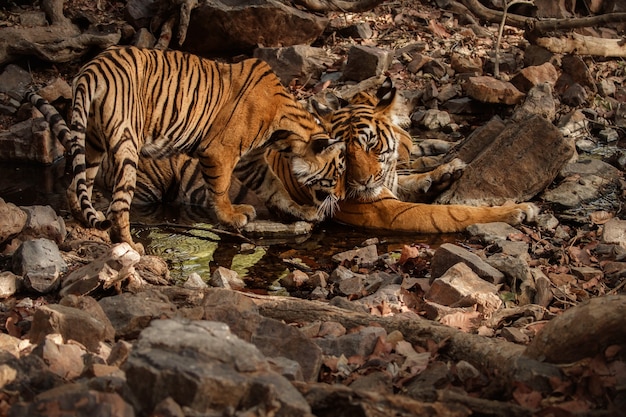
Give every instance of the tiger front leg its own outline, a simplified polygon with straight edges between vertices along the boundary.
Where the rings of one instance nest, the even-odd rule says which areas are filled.
[[[229,196],[229,191],[233,170],[236,163],[228,163],[213,157],[209,158],[200,158],[200,160],[203,176],[206,183],[208,192],[216,217],[219,222],[230,226],[236,229],[242,228],[249,222],[256,218],[256,211],[253,206],[245,204],[232,205]]]

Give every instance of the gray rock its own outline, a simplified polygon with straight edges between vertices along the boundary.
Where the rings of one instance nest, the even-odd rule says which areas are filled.
[[[518,123],[510,122],[505,125],[504,129],[498,132],[491,142],[485,140],[491,130],[484,130],[485,135],[475,136],[486,147],[472,145],[470,139],[460,145],[459,158],[468,163],[461,177],[452,184],[450,188],[438,197],[437,202],[445,204],[467,204],[471,205],[502,204],[508,201],[527,201],[547,188],[554,180],[563,166],[568,162],[574,151],[573,143],[565,140],[557,128],[542,116],[532,115]],[[460,154],[476,154],[475,158],[469,161]],[[466,146],[475,149],[474,151],[463,151]]]
[[[61,254],[56,244],[51,240],[42,238],[40,239],[29,240],[22,243],[13,256],[13,271],[17,274],[23,276],[26,287],[35,291],[42,293],[46,293],[56,289],[60,281],[60,275],[66,271],[68,267]]]
[[[366,357],[372,353],[380,337],[386,337],[386,331],[380,327],[366,327],[356,332],[344,335],[339,337],[317,338],[313,340],[323,351],[325,355],[329,355],[339,357],[343,355],[347,358],[356,355]]]
[[[35,396],[31,402],[21,402],[13,405],[9,413],[10,416],[18,416],[41,417],[49,416],[52,410],[71,410],[72,415],[77,416],[118,417],[135,417],[135,413],[131,405],[126,402],[118,393],[104,392],[90,389],[85,385],[78,383],[76,384],[65,384],[45,391]]]
[[[297,9],[277,0],[206,0],[192,12],[186,39],[181,49],[203,56],[213,56],[223,54],[232,56],[238,52],[248,53],[258,46],[273,47],[309,44],[320,36],[328,23],[327,18]]]
[[[32,206],[21,207],[28,216],[27,221],[19,237],[23,240],[35,238],[46,238],[54,241],[60,245],[64,240],[67,232],[63,218],[57,215],[53,208],[49,206],[36,205]]]
[[[496,284],[502,283],[504,279],[504,274],[491,266],[477,255],[459,246],[449,243],[445,243],[436,250],[431,262],[431,280],[440,277],[451,267],[460,262],[464,263],[481,278],[491,283]]]
[[[498,253],[487,258],[487,263],[502,272],[505,276],[510,287],[519,291],[518,301],[519,305],[533,304],[536,292],[533,276],[529,264],[523,259],[506,254]]]
[[[102,298],[99,303],[115,330],[116,338],[132,339],[136,338],[143,329],[148,326],[153,319],[158,319],[166,317],[173,317],[176,312],[175,306],[169,302],[167,298],[159,292],[150,290],[136,294],[124,293],[114,296]]]
[[[206,320],[219,321],[227,324],[233,333],[245,341],[254,344],[266,357],[283,357],[295,361],[300,365],[302,377],[309,382],[317,380],[322,362],[321,351],[311,340],[306,337],[297,329],[282,322],[259,315],[255,307],[247,297],[234,292],[221,289],[212,289],[207,295],[203,304],[205,312],[203,318]]]
[[[390,51],[374,47],[357,45],[351,47],[348,52],[348,56],[345,68],[343,72],[345,80],[361,81],[371,77],[378,76],[388,69],[394,56]]]
[[[494,222],[492,223],[468,225],[467,231],[473,236],[479,237],[484,243],[493,243],[499,240],[505,240],[512,234],[517,234],[521,232],[514,227],[504,222]]]
[[[371,266],[377,262],[378,258],[378,254],[376,245],[369,245],[364,247],[346,251],[333,255],[332,260],[335,262],[341,263],[345,261],[351,262],[355,265],[362,266]]]
[[[449,114],[445,111],[438,110],[434,109],[428,109],[425,113],[423,118],[419,122],[420,125],[425,128],[431,130],[435,130],[443,128],[451,123],[451,119]]]
[[[21,95],[25,93],[28,85],[32,82],[32,78],[29,72],[17,65],[8,64],[0,74],[0,93],[4,93],[13,92]]]
[[[60,142],[50,133],[47,122],[42,118],[38,119],[28,119],[11,126],[0,133],[0,160],[36,162],[44,164],[51,164],[64,156],[64,149]]]
[[[319,80],[323,71],[332,64],[333,60],[324,49],[303,45],[297,45],[293,46],[276,48],[258,48],[254,50],[254,56],[267,62],[277,75],[284,86],[289,86],[295,78],[298,80],[300,85],[309,85]]]
[[[556,187],[547,191],[542,194],[542,199],[546,202],[569,208],[579,207],[582,203],[593,200],[599,197],[602,193],[603,188],[609,184],[609,181],[601,177],[594,175],[586,175],[580,178],[576,181],[565,181],[561,183]]]
[[[300,393],[291,385],[287,379],[272,371],[269,363],[257,348],[233,335],[226,324],[206,321],[187,322],[172,320],[155,320],[141,333],[136,345],[123,368],[126,374],[128,385],[142,414],[149,414],[162,399],[170,397],[178,404],[200,414],[221,414],[228,410],[242,412],[254,408],[270,409],[278,416],[312,416],[309,406]]]

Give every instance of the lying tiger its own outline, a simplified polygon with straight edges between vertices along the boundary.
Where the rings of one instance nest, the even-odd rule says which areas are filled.
[[[248,205],[233,205],[228,196],[232,173],[241,157],[258,148],[274,149],[288,161],[292,174],[299,183],[307,185],[321,177],[333,187],[339,175],[337,171],[327,172],[328,161],[336,159],[343,149],[343,143],[333,141],[312,116],[285,89],[267,64],[257,59],[250,59],[234,64],[224,64],[177,51],[167,51],[129,47],[114,47],[106,50],[82,68],[74,81],[69,136],[64,139],[72,161],[73,179],[67,192],[70,209],[76,219],[82,219],[88,226],[100,229],[111,228],[111,241],[134,244],[130,232],[129,210],[135,191],[140,157],[165,158],[178,154],[187,155],[196,159],[204,185],[206,205],[211,207],[220,222],[239,229],[256,216],[254,208]],[[107,219],[93,208],[91,197],[96,174],[105,155],[111,163],[107,171],[112,180],[112,198]],[[250,158],[264,162],[263,153],[256,152]],[[316,206],[302,216],[311,219],[317,211]]]
[[[517,224],[526,219],[531,220],[539,210],[531,203],[506,205],[498,207],[478,207],[455,205],[441,206],[400,201],[393,192],[394,183],[403,187],[404,195],[423,192],[432,185],[445,184],[465,165],[456,159],[428,173],[405,175],[397,175],[395,168],[398,158],[393,149],[407,161],[411,152],[412,142],[410,137],[394,120],[394,102],[396,92],[386,82],[379,91],[380,101],[368,96],[357,96],[351,105],[334,111],[316,104],[316,110],[329,129],[347,143],[349,151],[349,163],[370,162],[361,174],[368,186],[359,183],[358,170],[345,170],[344,152],[334,152],[332,158],[303,184],[295,180],[290,160],[273,149],[264,150],[262,154],[267,164],[259,172],[255,157],[248,161],[244,155],[234,172],[244,184],[257,193],[261,194],[270,207],[289,213],[288,207],[294,199],[299,204],[327,205],[321,212],[332,214],[334,205],[326,195],[340,198],[338,211],[334,211],[334,220],[359,227],[422,233],[439,233],[463,231],[468,225],[498,221]],[[167,194],[174,193],[170,200],[185,204],[206,205],[205,183],[200,179],[201,173],[197,161],[184,155],[176,155],[168,159],[140,159],[136,197],[143,202],[162,202]],[[54,116],[55,110],[34,94],[29,98],[42,112],[51,124],[51,128],[63,143],[63,129],[59,128],[62,118]],[[360,145],[359,137],[371,138],[370,149]],[[105,160],[103,170],[109,178],[113,169]],[[261,151],[253,150],[253,155]]]
[[[494,207],[477,207],[461,205],[439,205],[423,204],[401,201],[398,197],[410,198],[422,192],[433,184],[444,184],[466,165],[458,159],[442,165],[429,173],[398,175],[397,166],[399,158],[406,163],[410,157],[412,141],[409,135],[397,124],[395,111],[397,96],[391,80],[387,79],[376,94],[377,99],[366,95],[357,96],[348,106],[333,110],[314,101],[313,107],[330,135],[346,143],[346,153],[345,194],[349,197],[339,202],[339,208],[333,219],[351,225],[370,228],[423,233],[441,233],[462,231],[471,224],[494,222],[517,224],[525,220],[532,220],[540,210],[533,204],[529,203],[514,204]]]

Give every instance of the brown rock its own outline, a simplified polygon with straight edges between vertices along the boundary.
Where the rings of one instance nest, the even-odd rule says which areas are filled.
[[[12,236],[16,235],[21,232],[27,221],[27,214],[17,206],[12,203],[5,202],[1,197],[0,200],[0,243],[4,243],[6,241]]]
[[[517,89],[514,85],[509,82],[504,82],[488,76],[478,76],[476,77],[470,77],[464,85],[464,88],[468,96],[482,102],[491,103],[499,103],[511,105],[520,103],[524,99],[524,94]]]
[[[554,65],[549,62],[543,64],[538,66],[532,66],[524,68],[511,80],[511,83],[522,92],[527,93],[532,87],[542,83],[547,83],[554,86],[558,78],[558,73]]]
[[[328,19],[324,17],[297,9],[277,0],[267,0],[256,2],[252,6],[249,1],[241,0],[204,0],[201,5],[193,10],[190,21],[186,39],[181,49],[203,56],[213,56],[223,54],[230,56],[237,53],[249,53],[258,46],[273,47],[309,44],[319,37],[328,23]]]
[[[479,57],[474,57],[462,55],[457,53],[453,53],[450,58],[450,63],[453,70],[458,73],[474,73],[477,75],[482,75],[482,62]]]

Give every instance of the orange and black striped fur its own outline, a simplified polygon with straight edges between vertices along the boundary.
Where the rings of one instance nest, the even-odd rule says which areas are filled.
[[[69,205],[75,217],[84,220],[88,226],[103,229],[111,227],[111,241],[132,243],[129,219],[130,205],[137,187],[137,171],[140,157],[165,158],[177,154],[185,154],[197,159],[205,182],[210,203],[219,221],[236,228],[242,227],[255,216],[254,208],[247,205],[233,205],[228,197],[232,173],[240,158],[255,148],[264,147],[275,149],[290,161],[295,177],[304,182],[311,172],[326,164],[324,149],[336,146],[317,122],[285,89],[267,64],[257,59],[250,59],[234,64],[224,64],[180,52],[116,46],[105,51],[83,67],[74,81],[70,123],[71,135],[67,142],[73,169],[73,180],[68,190]],[[110,161],[114,182],[108,220],[93,208],[91,196],[95,176],[105,155]]]
[[[411,201],[433,187],[443,187],[458,176],[466,164],[457,158],[442,164],[431,172],[402,175],[397,169],[399,160],[408,165],[411,154],[416,154],[410,135],[397,123],[396,104],[396,89],[392,86],[391,79],[386,79],[374,98],[368,94],[356,96],[343,108],[333,109],[312,101],[313,108],[332,137],[345,142],[346,148],[345,199],[341,201],[333,219],[350,225],[380,229],[424,233],[458,232],[473,224],[499,221],[516,224],[526,219],[532,219],[538,212],[538,208],[531,203],[514,204],[496,207],[476,207],[461,205],[443,205],[421,204]]]

